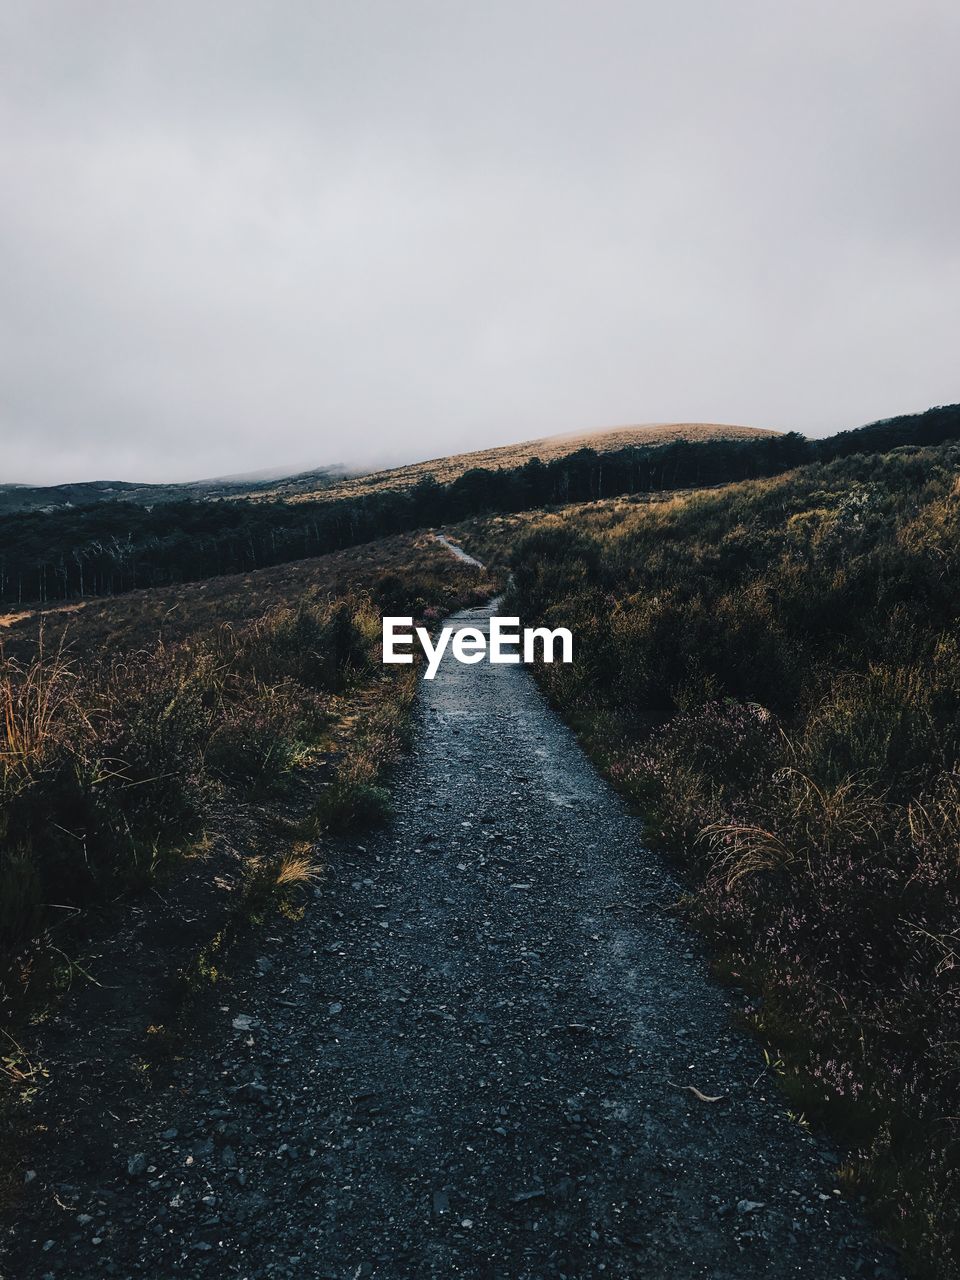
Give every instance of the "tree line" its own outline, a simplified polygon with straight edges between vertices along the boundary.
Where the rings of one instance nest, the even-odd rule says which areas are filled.
[[[816,441],[794,432],[781,435],[630,446],[604,454],[588,448],[545,462],[535,458],[518,467],[505,469],[474,468],[445,485],[428,476],[411,488],[325,501],[184,501],[145,506],[115,500],[48,512],[18,513],[0,517],[0,602],[10,605],[53,603],[242,572],[334,551],[380,537],[488,513],[526,510],[556,504],[711,485],[776,475],[808,462],[823,461],[857,452],[882,452],[903,445],[933,444],[960,436],[960,404],[886,421]]]

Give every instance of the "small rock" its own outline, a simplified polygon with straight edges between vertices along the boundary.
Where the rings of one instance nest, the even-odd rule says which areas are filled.
[[[35,1170],[30,1169],[25,1172],[24,1179],[24,1185],[28,1185],[36,1179],[37,1175]]]
[[[765,1202],[757,1202],[746,1199],[742,1199],[736,1204],[737,1212],[742,1215],[751,1214],[765,1208]]]
[[[239,1087],[238,1092],[242,1092],[246,1097],[252,1100],[265,1100],[268,1093],[267,1086],[257,1080],[253,1080]]]
[[[536,1199],[544,1198],[545,1194],[545,1190],[541,1187],[522,1190],[515,1193],[510,1197],[512,1203],[517,1204],[522,1203]]]
[[[332,1017],[342,1012],[343,1006],[341,1002],[331,1002],[328,1006],[328,1012]]]
[[[144,1153],[136,1153],[128,1158],[127,1165],[127,1171],[129,1176],[133,1178],[142,1176],[146,1172],[147,1166],[147,1161]]]

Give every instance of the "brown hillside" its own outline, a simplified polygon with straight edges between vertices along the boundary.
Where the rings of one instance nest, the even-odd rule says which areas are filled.
[[[384,578],[407,583],[418,573],[418,589],[431,582],[439,594],[447,583],[462,583],[464,567],[427,532],[417,532],[387,537],[328,554],[236,574],[216,576],[197,582],[135,590],[119,596],[96,598],[46,609],[27,609],[0,615],[0,641],[5,656],[29,662],[42,638],[47,653],[56,653],[62,641],[72,657],[94,658],[107,650],[124,653],[148,649],[160,639],[169,644],[186,640],[201,632],[240,627],[266,615],[272,608],[304,599],[332,599],[350,592],[382,594]],[[495,588],[482,574],[477,576],[477,600],[486,599]],[[415,592],[408,603],[420,608]]]
[[[587,447],[605,453],[631,445],[666,443],[674,439],[705,440],[779,434],[766,429],[743,426],[706,423],[636,425],[558,435],[410,464],[400,467],[349,478],[320,489],[313,484],[310,477],[301,477],[280,483],[268,492],[255,495],[261,497],[304,499],[329,499],[353,496],[388,489],[407,489],[430,474],[441,483],[450,482],[472,468],[514,468],[534,458],[548,461]]]

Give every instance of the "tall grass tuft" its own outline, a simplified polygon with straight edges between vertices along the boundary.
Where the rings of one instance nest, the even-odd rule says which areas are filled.
[[[52,948],[53,934],[89,907],[147,883],[167,856],[199,832],[211,799],[227,787],[239,803],[255,792],[261,797],[282,787],[294,768],[324,744],[336,763],[326,812],[315,824],[319,832],[380,820],[389,804],[378,775],[399,750],[413,686],[406,674],[385,682],[379,660],[380,613],[367,594],[324,597],[314,593],[290,604],[278,604],[245,623],[199,630],[186,637],[72,663],[63,649],[39,652],[25,664],[0,659],[0,985],[16,1000],[34,979],[37,958]],[[313,862],[307,856],[271,865],[266,876],[287,889],[313,875]],[[327,738],[340,725],[332,750]]]

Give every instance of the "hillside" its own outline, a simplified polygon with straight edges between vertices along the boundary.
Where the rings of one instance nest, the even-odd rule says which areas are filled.
[[[651,493],[716,485],[775,475],[812,461],[939,442],[960,435],[960,412],[954,405],[813,441],[798,434],[694,425],[669,428],[667,436],[641,428],[547,440],[448,458],[329,486],[325,492],[292,494],[264,488],[259,501],[102,501],[76,507],[0,513],[0,602],[16,613],[35,603],[46,605],[241,572],[338,550],[383,536],[459,521],[472,515],[521,510],[636,493]]]
[[[960,657],[956,584],[960,555],[960,447],[954,442],[922,446],[917,436],[955,430],[956,410],[948,408],[827,441],[830,457],[779,476],[712,489],[606,500],[467,521],[456,531],[469,551],[512,570],[512,595],[502,607],[528,625],[567,626],[575,637],[573,664],[542,667],[540,681],[593,757],[646,818],[645,840],[670,856],[685,880],[685,909],[711,940],[722,971],[752,993],[747,1013],[801,1122],[829,1126],[849,1155],[842,1178],[866,1195],[890,1230],[917,1255],[916,1276],[960,1276],[957,1182],[957,1075],[960,1014],[957,920],[960,913]],[[896,444],[889,452],[867,452],[880,440]]]
[[[123,502],[149,506],[162,503],[190,501],[210,501],[253,496],[273,487],[276,482],[276,473],[266,477],[259,475],[221,477],[180,483],[146,483],[108,480],[75,482],[48,486],[35,486],[14,483],[0,484],[0,514],[27,512],[46,513],[108,502]],[[337,483],[344,474],[343,468],[332,467],[310,471],[310,486],[316,490]]]
[[[316,483],[323,474],[310,472],[291,477],[253,496],[265,498],[316,499],[336,499],[386,491],[408,490],[430,476],[439,483],[450,483],[472,469],[515,469],[536,458],[545,463],[588,448],[602,454],[627,448],[660,445],[679,440],[702,442],[725,439],[746,439],[780,434],[763,428],[707,423],[662,423],[628,426],[554,435],[502,446],[416,462],[395,468],[347,477],[334,484]]]
[[[397,468],[370,472],[334,465],[286,474],[275,471],[227,476],[177,483],[147,483],[113,480],[87,481],[41,486],[14,483],[0,484],[0,515],[26,511],[44,513],[93,505],[102,502],[125,502],[148,506],[170,502],[245,499],[291,500],[330,499],[411,488],[427,475],[446,483],[474,468],[515,468],[535,457],[545,462],[587,447],[603,453],[634,445],[663,444],[677,439],[694,440],[738,439],[777,434],[763,429],[715,424],[691,423],[632,426],[559,435],[478,451],[407,464]]]
[[[313,1275],[345,1238],[377,1257],[379,1223],[416,1223],[416,1234],[389,1240],[392,1256],[412,1257],[425,1230],[442,1246],[451,1222],[470,1222],[471,1275],[530,1217],[534,1244],[566,1230],[576,1188],[619,1274],[678,1274],[662,1252],[663,1195],[655,1188],[625,1224],[607,1208],[627,1204],[647,1169],[680,1170],[683,1206],[707,1205],[697,1256],[748,1258],[737,1277],[830,1274],[833,1256],[852,1259],[843,1274],[898,1278],[901,1268],[863,1223],[861,1193],[922,1276],[956,1280],[957,839],[960,662],[955,636],[960,412],[950,406],[822,440],[765,432],[706,438],[562,437],[496,467],[497,450],[443,460],[494,463],[320,501],[103,502],[83,509],[0,516],[0,600],[40,589],[47,608],[0,617],[0,980],[0,1016],[14,1012],[0,1085],[31,1106],[0,1107],[0,1203],[9,1275],[45,1275],[58,1249],[78,1280],[99,1276],[104,1244],[129,1272],[178,1273],[195,1252],[269,1270],[275,1232],[254,1255],[245,1223],[288,1192],[291,1159],[304,1170],[282,1231],[311,1242]],[[503,611],[573,631],[574,661],[540,669],[551,710],[521,665],[449,663],[435,684],[380,662],[384,614],[485,625],[509,563],[514,581]],[[443,524],[494,569],[465,566],[432,535]],[[434,1180],[392,1183],[395,1150]],[[436,1150],[466,1152],[455,1171],[434,1171]],[[704,964],[708,950],[734,989],[715,986]]]

